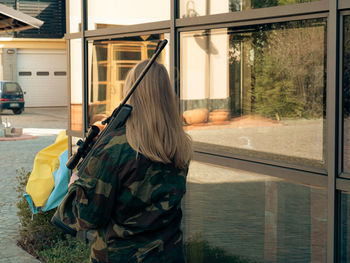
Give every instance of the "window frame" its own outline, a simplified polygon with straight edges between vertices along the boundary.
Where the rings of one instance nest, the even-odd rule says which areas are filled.
[[[83,68],[81,89],[83,96],[84,111],[83,118],[84,129],[80,131],[71,131],[69,127],[67,131],[69,138],[69,152],[71,156],[72,136],[83,138],[87,131],[87,83],[87,41],[97,39],[105,39],[131,36],[140,34],[170,32],[170,78],[176,92],[180,97],[180,83],[178,71],[180,64],[180,32],[208,29],[254,25],[265,23],[274,23],[313,18],[327,17],[327,83],[326,128],[325,133],[327,154],[326,159],[327,164],[325,169],[317,169],[267,160],[207,150],[203,151],[200,147],[194,148],[194,160],[221,166],[238,168],[248,171],[268,171],[269,175],[284,178],[311,185],[325,186],[328,190],[328,214],[327,263],[337,262],[340,246],[338,242],[339,220],[340,191],[350,191],[350,174],[343,172],[342,164],[343,160],[343,148],[342,93],[342,59],[343,49],[341,45],[342,35],[342,20],[344,15],[350,14],[350,2],[346,0],[322,0],[315,2],[291,5],[272,7],[190,18],[178,18],[178,0],[170,0],[170,20],[132,25],[121,28],[111,28],[92,30],[87,30],[87,0],[80,0],[82,9],[82,32],[69,33],[69,8],[67,10],[67,29],[66,39],[82,39],[82,62]],[[70,52],[68,44],[68,69],[67,73],[68,91],[68,104],[70,108]],[[66,6],[69,7],[70,0],[66,0]],[[68,121],[70,124],[70,109]]]
[[[339,88],[340,86],[339,95],[339,122],[340,126],[339,131],[339,151],[338,153],[340,157],[338,164],[340,173],[338,177],[350,179],[350,172],[344,172],[344,163],[345,159],[344,149],[345,145],[344,144],[345,140],[344,127],[344,111],[343,107],[344,95],[343,83],[344,79],[343,69],[344,69],[343,61],[344,49],[344,20],[346,16],[350,17],[350,10],[346,11],[342,11],[340,14],[340,25],[339,48],[340,52],[339,59]]]

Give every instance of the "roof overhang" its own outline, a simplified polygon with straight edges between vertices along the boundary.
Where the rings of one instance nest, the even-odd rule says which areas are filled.
[[[2,4],[0,4],[0,34],[5,33],[11,33],[15,31],[20,31],[29,29],[34,28],[39,28],[44,22],[40,20],[25,14],[21,12],[6,6]]]

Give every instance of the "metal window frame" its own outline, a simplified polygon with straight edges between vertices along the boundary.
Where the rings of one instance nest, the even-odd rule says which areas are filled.
[[[82,19],[82,51],[82,73],[83,77],[82,81],[83,97],[83,120],[82,127],[85,133],[86,132],[88,131],[88,122],[87,124],[88,116],[88,97],[87,99],[88,91],[87,87],[88,83],[88,79],[87,81],[88,75],[88,42],[86,41],[87,19],[87,0],[83,0],[82,3],[81,17]]]
[[[245,160],[251,162],[266,164],[274,166],[283,167],[317,174],[327,176],[327,171],[326,167],[318,167],[289,162],[282,160],[276,160],[278,159],[271,156],[281,156],[281,159],[285,159],[288,157],[276,154],[260,152],[262,157],[255,155],[250,155],[238,152],[238,151],[243,149],[237,149],[237,152],[236,152],[229,151],[233,148],[218,145],[214,145],[216,149],[210,148],[210,144],[202,143],[198,142],[194,142],[193,145],[194,152],[202,153],[206,153],[214,155],[221,156],[225,158],[228,158],[240,160]],[[312,162],[308,159],[295,157],[297,159],[309,161]],[[252,151],[246,150],[244,151],[252,154]],[[268,158],[269,155],[272,158]]]
[[[178,40],[179,38],[176,26],[176,17],[178,16],[177,12],[178,8],[178,1],[180,0],[173,0],[172,2],[171,0],[170,13],[170,44],[169,42],[170,50],[170,80],[174,87],[176,93],[180,98],[180,92],[177,69],[179,65],[179,56],[177,55],[179,50],[179,44]]]
[[[117,35],[142,34],[148,31],[165,30],[169,30],[170,28],[170,20],[164,20],[166,21],[153,22],[145,24],[139,24],[122,27],[107,28],[103,29],[91,30],[86,31],[85,34],[86,37],[100,37],[107,38],[111,36],[112,35]]]
[[[154,29],[152,30],[139,32],[139,31],[127,33],[114,34],[108,35],[108,37],[102,35],[98,35],[86,37],[86,41],[97,40],[110,40],[119,38],[128,37],[139,36],[144,34],[146,35],[150,34],[154,34],[169,33],[170,29]]]
[[[340,157],[338,161],[338,166],[341,173],[339,176],[341,178],[344,170],[343,166],[344,166],[343,162],[344,156],[344,137],[343,108],[343,62],[344,64],[343,58],[344,50],[343,52],[344,32],[344,12],[340,14],[339,28],[340,26],[339,45],[340,54],[339,57],[339,105],[338,109],[339,113],[339,122],[340,126],[338,135],[339,137],[339,149],[338,154]]]
[[[65,36],[65,39],[70,40],[70,39],[83,38],[83,32],[78,32],[74,33],[69,34],[68,32]]]
[[[207,163],[224,167],[227,167],[239,170],[242,170],[255,173],[262,174],[283,179],[294,182],[307,185],[327,188],[328,182],[327,176],[318,174],[311,172],[274,165],[264,163],[260,163],[243,159],[234,159],[225,156],[213,154],[209,154],[206,152],[195,152],[194,155],[193,160],[200,162]]]
[[[338,225],[337,232],[338,233],[336,249],[337,256],[338,256],[336,260],[340,262],[341,248],[341,218],[341,212],[342,205],[341,194],[345,192],[350,192],[350,173],[344,171],[344,157],[345,159],[344,150],[344,134],[344,107],[343,103],[344,95],[343,82],[344,78],[343,71],[344,63],[343,59],[344,51],[344,16],[350,16],[350,10],[346,11],[341,11],[339,14],[339,27],[340,31],[339,36],[339,74],[339,108],[338,106],[339,114],[339,145],[339,149],[338,153],[340,158],[338,163],[339,171],[339,176],[336,180],[336,189],[338,193],[337,197],[338,201],[335,206],[337,207],[337,216],[336,221]],[[345,1],[339,0],[339,9],[343,8]],[[349,3],[348,7],[350,7],[350,3]]]
[[[72,144],[71,118],[71,105],[70,107],[71,99],[71,89],[70,85],[71,75],[71,70],[70,72],[71,65],[70,61],[71,55],[71,44],[69,40],[66,40],[67,44],[67,60],[66,58],[67,64],[67,101],[68,113],[66,134],[68,135],[68,155],[71,156],[72,154]],[[66,3],[70,2],[68,1],[70,0],[66,0]]]
[[[343,178],[339,178],[336,180],[336,184],[337,190],[342,191],[350,192],[350,180],[348,180]]]
[[[323,0],[315,2],[250,10],[191,18],[177,18],[178,4],[179,0],[171,0],[170,20],[127,26],[123,28],[113,28],[93,30],[86,30],[86,14],[87,0],[82,0],[82,32],[69,33],[69,0],[66,0],[68,13],[67,18],[67,30],[66,39],[82,39],[83,86],[82,88],[84,108],[83,118],[84,132],[70,131],[70,110],[68,108],[69,136],[83,137],[86,130],[87,82],[87,41],[97,39],[103,39],[136,35],[148,33],[170,32],[170,72],[171,81],[179,96],[180,91],[179,87],[180,45],[180,32],[184,32],[196,30],[243,26],[327,17],[327,84],[326,88],[327,96],[326,114],[327,118],[326,135],[327,163],[325,169],[321,169],[296,165],[292,165],[274,161],[214,151],[203,151],[199,148],[195,149],[194,160],[211,164],[265,174],[304,184],[327,188],[328,193],[327,252],[327,263],[337,262],[338,249],[339,213],[338,207],[340,203],[339,195],[341,191],[350,192],[350,174],[342,172],[343,142],[341,78],[342,48],[341,44],[342,34],[339,30],[342,25],[343,16],[350,14],[350,2],[346,0]],[[68,94],[67,98],[70,105],[70,43],[68,49]]]
[[[345,172],[344,169],[344,157],[345,159],[344,150],[344,124],[343,101],[344,97],[343,90],[343,66],[344,44],[343,46],[344,38],[344,17],[346,16],[350,16],[350,10],[346,11],[344,11],[340,12],[339,17],[340,15],[340,22],[339,20],[340,26],[339,25],[340,29],[341,30],[339,40],[339,48],[340,52],[339,59],[339,114],[339,120],[340,126],[339,137],[341,141],[340,140],[339,147],[340,147],[339,152],[339,156],[341,156],[341,158],[339,158],[339,168],[341,172],[339,176],[339,177],[346,178],[350,179],[350,172]]]
[[[337,207],[339,195],[336,189],[336,181],[339,172],[338,161],[338,146],[339,113],[338,109],[339,71],[338,58],[339,52],[338,48],[339,44],[339,35],[338,6],[338,0],[329,1],[329,12],[327,36],[327,98],[326,102],[327,130],[327,159],[328,185],[328,199],[327,248],[327,262],[337,262],[338,253],[336,252],[338,231],[338,209]]]

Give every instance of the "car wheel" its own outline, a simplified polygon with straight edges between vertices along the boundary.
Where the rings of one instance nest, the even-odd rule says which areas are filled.
[[[17,115],[22,113],[23,111],[23,109],[21,108],[17,109],[13,109],[13,113]]]

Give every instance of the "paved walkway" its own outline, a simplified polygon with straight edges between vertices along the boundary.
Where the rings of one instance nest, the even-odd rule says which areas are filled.
[[[0,263],[38,263],[40,262],[17,246],[19,220],[17,216],[17,208],[16,206],[18,193],[13,189],[17,185],[16,176],[16,170],[23,167],[27,171],[31,171],[36,153],[42,149],[53,143],[59,130],[66,129],[67,125],[67,121],[66,108],[47,108],[43,109],[35,108],[26,109],[24,113],[20,115],[13,115],[9,113],[3,113],[0,116],[4,122],[6,118],[16,127],[20,127],[24,128],[24,133],[32,135],[34,139],[14,141],[0,141],[0,221]]]

